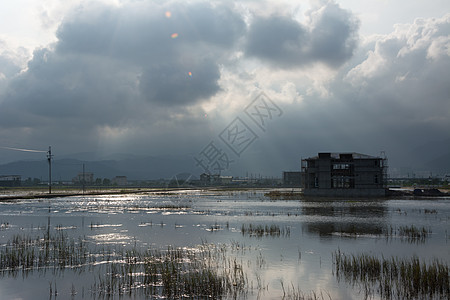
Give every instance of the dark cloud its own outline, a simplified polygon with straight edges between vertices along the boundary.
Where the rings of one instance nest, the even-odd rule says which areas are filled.
[[[219,91],[218,81],[220,77],[219,65],[225,51],[234,45],[245,29],[245,25],[240,16],[225,6],[213,6],[207,3],[171,5],[142,4],[138,2],[118,7],[113,7],[98,4],[81,8],[68,16],[59,28],[57,34],[58,40],[52,48],[36,50],[26,72],[11,82],[8,91],[8,98],[3,105],[9,105],[36,115],[61,118],[91,116],[99,122],[111,123],[121,119],[118,115],[125,115],[134,100],[146,100],[152,105],[191,105],[201,100],[206,100]]]
[[[91,124],[116,123],[125,112],[125,107],[130,100],[132,87],[125,75],[121,74],[120,65],[111,60],[98,57],[94,59],[72,55],[63,57],[56,55],[48,49],[42,49],[34,52],[33,60],[29,63],[27,72],[13,80],[9,86],[5,99],[2,104],[3,108],[8,107],[15,110],[17,115],[30,114],[35,116],[29,120],[35,120],[39,118],[50,118],[56,121],[71,118],[82,120]],[[17,122],[7,122],[12,125]]]
[[[195,100],[206,99],[215,94],[220,89],[217,82],[220,77],[220,72],[217,64],[210,60],[202,60],[198,62],[189,64],[181,64],[174,62],[170,64],[160,65],[153,66],[145,70],[140,78],[140,84],[144,97],[152,102],[164,103],[170,105],[177,105],[185,103],[189,99]]]
[[[309,13],[310,23],[301,23],[285,16],[255,17],[247,31],[241,16],[227,6],[217,6],[207,3],[158,5],[137,1],[115,7],[99,4],[86,6],[66,17],[58,31],[58,41],[53,45],[35,51],[27,69],[19,74],[9,52],[0,53],[0,65],[4,67],[5,78],[0,80],[0,144],[21,148],[45,149],[51,144],[57,153],[108,151],[147,154],[163,153],[196,155],[228,125],[250,101],[240,104],[256,89],[263,89],[283,110],[285,114],[272,122],[266,132],[257,131],[259,138],[235,163],[241,168],[278,176],[281,169],[298,169],[300,156],[314,155],[317,151],[355,151],[373,154],[385,149],[393,164],[411,162],[418,157],[405,155],[412,148],[428,141],[448,138],[450,103],[449,98],[450,58],[449,50],[450,18],[417,20],[414,24],[400,26],[390,35],[373,37],[370,43],[357,46],[358,23],[351,14],[332,2],[321,8]],[[309,68],[315,64],[325,64],[338,70],[326,74],[325,68]],[[248,62],[247,57],[257,57],[269,69]],[[218,106],[203,105],[208,101]],[[299,97],[290,104],[291,97]],[[205,116],[204,106],[210,111]]]
[[[417,20],[414,24],[406,24],[398,27],[396,31],[388,35],[374,37],[369,43],[355,50],[355,54],[339,70],[334,78],[325,86],[328,93],[324,96],[317,93],[307,84],[298,79],[296,92],[301,96],[301,101],[290,103],[279,103],[285,113],[279,119],[271,123],[268,131],[259,138],[254,147],[242,155],[247,162],[247,155],[264,157],[265,152],[270,159],[262,159],[247,168],[254,171],[275,169],[300,170],[299,160],[301,156],[305,157],[328,151],[359,152],[378,156],[384,150],[389,159],[390,171],[397,175],[406,175],[404,167],[416,170],[426,170],[427,177],[431,170],[435,176],[435,170],[422,165],[428,161],[440,161],[442,166],[448,165],[450,132],[450,86],[447,81],[450,76],[450,40],[449,36],[450,14],[440,19]],[[274,93],[272,100],[278,101],[277,97],[286,97],[281,93]],[[273,84],[275,90],[283,90],[279,85]]]
[[[200,54],[207,47],[208,51],[231,48],[245,31],[245,24],[240,16],[228,7],[223,5],[213,6],[207,3],[185,4],[176,3],[164,6],[136,3],[136,4],[123,7],[110,7],[96,6],[87,12],[83,11],[75,14],[68,18],[59,28],[57,34],[59,41],[56,47],[56,51],[62,53],[90,54],[114,57],[118,59],[126,59],[141,64],[158,62],[161,60],[168,61],[188,51],[195,55]],[[174,33],[177,37],[173,38]]]
[[[177,140],[193,140],[192,133],[197,134],[203,120],[191,121],[204,113],[194,106],[202,101],[206,101],[219,91],[220,65],[226,60],[246,30],[246,26],[240,15],[227,6],[204,3],[187,4],[181,3],[158,4],[146,2],[131,2],[120,6],[91,3],[80,7],[67,15],[57,31],[57,42],[45,48],[35,50],[26,70],[20,74],[8,56],[0,54],[0,64],[5,78],[0,78],[0,132],[2,145],[10,145],[13,140],[15,145],[34,144],[59,144],[59,150],[72,152],[102,144],[126,151],[120,143],[126,143],[136,151],[136,147],[150,144],[150,140],[159,139],[158,146],[152,145],[152,150],[172,146],[172,138],[178,136]],[[182,132],[193,128],[190,135]]]
[[[0,114],[16,112],[33,115],[30,121],[40,118],[53,118],[57,119],[78,118],[94,125],[117,125],[136,111],[135,107],[147,101],[149,105],[188,106],[211,97],[220,90],[218,83],[220,76],[219,66],[227,48],[232,48],[245,29],[245,25],[240,16],[225,6],[214,6],[209,3],[157,5],[136,2],[118,7],[95,4],[80,8],[67,17],[57,31],[58,40],[52,47],[36,50],[26,72],[11,81],[0,102]],[[6,119],[14,118],[10,115],[0,117],[0,122],[10,124],[17,123]]]
[[[298,64],[302,64],[306,63],[306,48],[309,42],[309,36],[305,28],[297,22],[291,19],[284,17],[277,16],[266,18],[257,18],[252,24],[249,30],[247,42],[247,47],[246,51],[247,55],[254,56],[274,62],[279,62],[284,66],[288,66],[292,63]]]
[[[319,10],[311,13],[311,22],[310,26],[306,26],[291,18],[286,16],[258,17],[254,20],[249,29],[246,50],[246,55],[257,57],[264,61],[268,61],[273,65],[282,68],[294,68],[309,64],[320,62],[333,67],[339,66],[350,58],[357,45],[357,33],[359,26],[358,20],[349,12],[340,8],[337,4],[330,2]]]
[[[450,88],[447,82],[450,77],[449,30],[442,30],[450,25],[450,14],[440,19],[417,20],[414,24],[401,26],[391,34],[378,38],[374,44],[369,44],[367,48],[361,48],[360,51],[366,51],[365,56],[360,61],[351,61],[353,69],[344,71],[336,77],[330,88],[334,94],[329,109],[339,116],[335,119],[336,129],[346,124],[346,129],[361,145],[365,144],[384,149],[390,154],[394,165],[416,165],[428,158],[429,153],[411,154],[411,149],[435,141],[449,139],[450,117]]]
[[[329,4],[321,9],[311,31],[311,50],[310,48],[311,55],[315,60],[320,61],[335,67],[340,65],[351,57],[357,46],[359,22],[349,11],[341,9],[337,4],[330,2]]]

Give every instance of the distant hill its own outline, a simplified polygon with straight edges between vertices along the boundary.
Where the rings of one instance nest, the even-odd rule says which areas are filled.
[[[83,163],[85,166],[85,171],[94,173],[94,178],[112,178],[116,176],[126,176],[131,180],[145,180],[165,178],[170,178],[180,173],[185,172],[191,173],[198,172],[195,168],[194,160],[190,157],[128,157],[121,160],[101,160],[91,161],[67,158],[52,161],[52,179],[56,181],[69,181],[83,170]],[[41,160],[37,161],[18,161],[0,165],[0,175],[21,175],[22,179],[31,178],[38,178],[44,181],[48,180],[48,164],[47,160]]]

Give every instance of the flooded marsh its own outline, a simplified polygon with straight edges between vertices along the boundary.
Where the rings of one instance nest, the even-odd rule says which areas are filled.
[[[449,244],[450,198],[438,198],[427,200],[376,199],[336,200],[320,201],[303,199],[293,192],[291,197],[279,197],[279,193],[268,190],[218,191],[187,190],[177,192],[95,196],[74,196],[51,199],[34,199],[0,203],[0,299],[143,299],[154,298],[271,299],[359,299],[363,298],[380,299],[426,298],[437,299],[449,296],[449,277],[450,249]]]

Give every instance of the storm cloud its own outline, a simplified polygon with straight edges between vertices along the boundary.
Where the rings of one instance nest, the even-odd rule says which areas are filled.
[[[12,82],[9,89],[7,102],[13,102],[20,110],[30,111],[38,115],[53,115],[57,117],[68,117],[86,112],[90,114],[97,111],[99,116],[105,115],[112,119],[118,118],[109,108],[113,107],[117,113],[122,113],[130,100],[143,99],[159,105],[190,105],[198,101],[208,99],[219,90],[218,81],[220,77],[219,64],[224,50],[231,47],[246,28],[239,16],[226,7],[216,7],[203,3],[191,5],[163,6],[136,3],[120,7],[114,7],[97,4],[77,11],[68,17],[60,26],[57,33],[58,42],[50,48],[36,50],[26,72]]]
[[[263,133],[255,129],[260,138],[248,150],[239,162],[239,167],[278,175],[281,169],[297,169],[300,156],[313,155],[319,151],[355,151],[372,154],[384,149],[399,164],[406,164],[417,159],[414,155],[405,155],[410,149],[428,141],[447,139],[449,127],[450,14],[439,18],[417,19],[414,23],[398,25],[388,34],[359,37],[360,22],[352,12],[329,0],[300,14],[283,11],[270,12],[271,4],[266,2],[267,13],[248,11],[241,6],[223,2],[162,3],[130,1],[116,6],[89,1],[77,9],[70,10],[59,25],[54,43],[35,49],[27,65],[22,64],[27,51],[0,43],[0,146],[40,149],[53,145],[56,153],[66,153],[94,151],[158,154],[174,153],[195,155],[221,132],[237,116],[242,116],[243,110],[258,93],[265,92],[285,113]]]
[[[331,2],[315,11],[310,11],[309,23],[303,24],[289,16],[256,17],[249,29],[248,38],[246,48],[246,54],[271,63],[274,67],[291,68],[300,67],[304,65],[320,62],[332,67],[338,67],[351,57],[357,45],[359,22],[351,13],[341,8],[335,3]]]

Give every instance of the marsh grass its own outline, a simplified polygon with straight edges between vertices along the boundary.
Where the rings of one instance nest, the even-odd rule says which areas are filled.
[[[326,298],[323,293],[323,292],[318,293],[314,291],[312,291],[309,293],[305,293],[298,287],[296,287],[292,284],[289,286],[285,288],[283,281],[280,281],[283,293],[283,295],[281,299],[286,300],[323,300],[327,299],[331,300],[332,299],[330,294],[326,292]]]
[[[274,190],[276,191],[271,191],[269,192],[264,194],[264,196],[265,196],[272,200],[299,200],[303,199],[303,193],[299,192],[289,191],[282,191]]]
[[[413,225],[409,226],[401,226],[397,228],[397,232],[400,237],[405,238],[409,241],[412,242],[422,242],[429,237],[430,233],[431,235],[431,230],[424,227],[420,228]]]
[[[22,271],[25,275],[32,270],[50,268],[57,269],[55,268],[77,267],[82,266],[89,262],[90,257],[84,240],[80,238],[79,239],[69,238],[62,230],[51,235],[48,230],[43,236],[33,237],[26,235],[15,235],[0,249],[0,272],[2,275],[9,274],[16,275],[18,271]]]
[[[153,209],[168,210],[181,210],[190,209],[191,207],[190,205],[182,204],[167,204],[163,205],[152,207]]]
[[[449,267],[445,263],[435,260],[430,263],[421,262],[418,257],[406,258],[401,258],[393,257],[389,259],[375,257],[364,254],[356,255],[345,255],[338,250],[333,255],[333,270],[338,280],[344,280],[352,285],[358,284],[363,288],[366,298],[371,297],[375,294],[379,294],[384,299],[448,299],[450,296],[449,273]]]
[[[410,243],[425,243],[432,233],[431,229],[427,229],[424,227],[417,227],[414,225],[407,226],[403,224],[402,226],[396,227],[388,226],[383,229],[382,233],[387,240],[394,238],[400,238],[402,241]]]
[[[276,237],[289,237],[290,235],[290,227],[285,225],[282,229],[280,226],[274,224],[268,225],[263,225],[257,224],[259,225],[249,224],[242,224],[241,228],[241,232],[245,237],[245,235],[254,236],[260,238],[265,236]]]
[[[384,237],[388,240],[395,238],[398,238],[405,242],[412,243],[424,243],[429,238],[432,233],[431,229],[428,229],[424,227],[417,227],[413,225],[408,226],[404,225],[397,227],[389,226],[368,228],[366,227],[359,227],[354,225],[350,225],[352,226],[340,227],[336,230],[337,234],[343,237],[351,237],[356,238],[362,234],[368,234],[373,235],[377,237]]]
[[[81,238],[69,238],[62,230],[51,234],[49,230],[42,236],[33,237],[26,235],[16,235],[0,248],[0,276],[8,276],[27,275],[35,271],[44,272],[51,270],[60,274],[68,268],[81,274],[87,270],[91,273],[95,270],[97,275],[91,287],[91,292],[94,298],[110,297],[127,293],[131,295],[143,294],[149,297],[182,298],[220,298],[227,295],[238,298],[247,292],[247,279],[243,271],[242,263],[225,255],[227,249],[205,244],[193,249],[169,248],[165,250],[142,250],[135,247],[127,250],[120,246],[108,248],[87,243]],[[71,291],[72,295],[77,291],[73,285]],[[50,283],[50,295],[54,291]],[[54,290],[56,294],[56,281]]]
[[[166,251],[156,250],[148,250],[144,252],[133,250],[126,252],[122,260],[106,265],[105,276],[99,276],[91,287],[91,291],[95,296],[108,298],[113,295],[121,295],[125,294],[142,295],[149,297],[164,297],[172,299],[187,298],[221,298],[227,295],[235,298],[246,294],[247,280],[243,272],[242,265],[235,259],[228,259],[223,253],[223,249],[219,249],[212,245],[203,244],[199,249],[185,249],[169,247]]]

